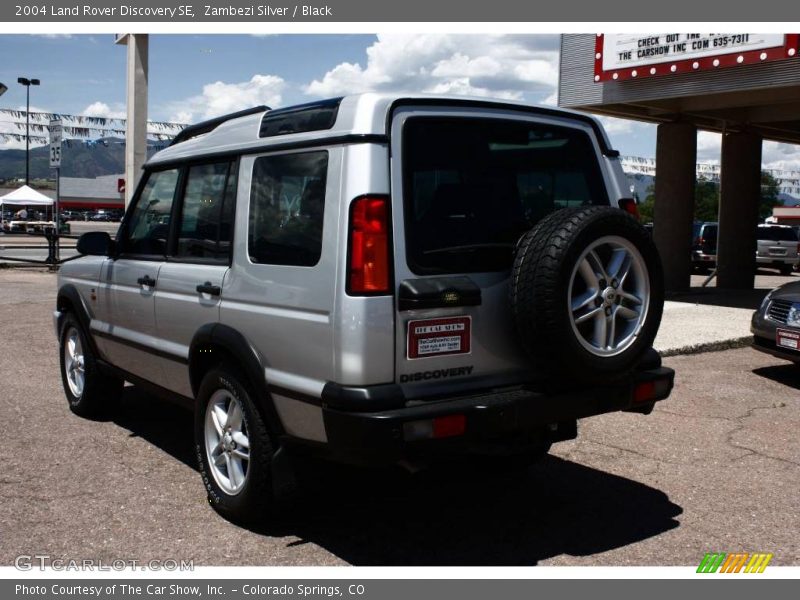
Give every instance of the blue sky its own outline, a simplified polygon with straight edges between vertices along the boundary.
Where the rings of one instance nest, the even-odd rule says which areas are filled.
[[[274,107],[361,91],[443,92],[507,98],[554,105],[558,73],[558,35],[538,34],[518,35],[409,34],[389,35],[150,35],[150,119],[190,122],[263,103]],[[18,109],[25,104],[24,88],[15,82],[19,76],[42,79],[42,86],[31,89],[32,110],[99,116],[124,116],[126,49],[115,45],[112,35],[30,36],[0,35],[0,81],[10,88],[0,99],[0,107]],[[653,157],[655,148],[655,126],[638,122],[603,119],[613,144],[625,155]],[[800,169],[800,154],[797,149],[767,142],[764,149],[765,164]],[[698,139],[698,158],[705,161],[719,160],[719,135],[701,132]],[[16,132],[13,124],[0,120],[0,132]],[[20,147],[19,141],[0,142],[0,148]]]

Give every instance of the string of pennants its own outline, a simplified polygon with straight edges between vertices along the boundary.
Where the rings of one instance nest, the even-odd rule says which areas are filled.
[[[76,136],[73,138],[65,138],[61,141],[68,147],[70,147],[70,141],[88,147],[99,145],[107,146],[116,143],[124,144],[124,141],[116,142],[112,140],[96,139],[75,139],[78,137],[88,137],[88,135],[84,136]],[[32,135],[27,136],[23,133],[21,134],[5,132],[0,132],[0,138],[4,141],[14,140],[17,141],[25,141],[27,137],[32,143],[45,144],[49,143],[48,137]],[[159,142],[172,140],[175,136],[167,134],[148,132],[148,136]],[[124,130],[120,132],[113,132],[119,135],[126,135]],[[69,132],[67,128],[64,128],[64,132],[68,135],[74,135]],[[103,133],[112,133],[106,129]]]
[[[84,125],[102,128],[112,128],[115,126],[122,129],[126,123],[126,118],[99,117],[31,111],[30,116],[32,122],[38,121],[44,124],[52,120],[61,120],[65,125],[68,122],[82,126]],[[154,129],[163,131],[180,130],[186,127],[189,124],[167,122],[163,121],[148,121],[148,125]],[[0,109],[0,114],[5,114],[10,116],[17,120],[25,120],[27,116],[26,111],[22,110],[4,109]]]
[[[59,119],[62,123],[62,130],[65,137],[62,143],[71,148],[71,142],[76,142],[88,147],[121,143],[107,140],[88,138],[125,136],[126,118],[99,117],[30,111],[30,124],[24,122],[28,115],[25,110],[0,109],[0,118],[4,115],[11,118],[6,124],[13,126],[20,132],[31,131],[30,135],[13,132],[0,132],[0,139],[5,140],[24,141],[28,139],[33,143],[48,144],[49,121]],[[166,142],[174,138],[188,124],[159,121],[148,121],[147,137],[160,142]],[[149,146],[159,148],[167,145],[149,144]],[[77,140],[69,138],[82,138]]]
[[[765,168],[761,170],[768,173],[779,183],[781,192],[794,195],[800,195],[800,171]],[[624,172],[630,174],[638,174],[656,176],[656,159],[631,156],[621,156],[620,158]],[[719,184],[721,172],[721,165],[714,163],[696,163],[696,174],[705,179]]]
[[[61,143],[67,148],[80,147],[90,148],[114,146],[118,145],[125,146],[125,140],[105,139],[76,139],[64,138]],[[147,144],[148,148],[159,150],[163,149],[169,146],[169,142],[175,136],[165,136],[156,140],[148,140]],[[25,141],[26,137],[25,135],[6,133],[0,133],[0,140],[6,141],[10,140],[21,141]],[[48,140],[44,137],[30,136],[32,142],[47,144]]]

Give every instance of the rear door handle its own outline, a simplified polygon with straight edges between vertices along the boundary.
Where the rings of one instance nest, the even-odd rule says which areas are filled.
[[[142,286],[155,287],[156,284],[156,280],[151,278],[147,275],[144,276],[137,279],[137,283]]]
[[[198,284],[196,287],[196,291],[199,293],[203,293],[208,294],[214,296],[218,296],[221,294],[221,290],[220,286],[216,285],[212,285],[211,282],[206,282],[203,284]]]

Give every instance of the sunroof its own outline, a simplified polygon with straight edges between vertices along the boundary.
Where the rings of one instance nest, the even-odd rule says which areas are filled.
[[[263,138],[295,133],[323,130],[332,128],[336,120],[342,97],[322,101],[273,110],[266,113],[262,119],[259,136]]]

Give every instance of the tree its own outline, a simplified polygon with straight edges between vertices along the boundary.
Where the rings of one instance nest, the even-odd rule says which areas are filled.
[[[719,183],[700,176],[695,183],[694,218],[698,221],[717,221],[719,212]],[[778,180],[766,171],[762,171],[761,178],[761,193],[759,207],[759,219],[763,221],[767,217],[772,216],[772,208],[783,205],[779,198],[780,189]],[[655,182],[647,187],[646,199],[637,206],[643,223],[651,223],[654,219],[655,191]]]
[[[694,216],[697,221],[717,221],[718,217],[719,201],[719,184],[713,181],[701,177],[697,179],[695,186],[695,195]]]
[[[654,218],[655,192],[654,183],[647,186],[647,194],[644,201],[639,204],[638,208],[642,223],[646,224],[653,222]]]
[[[767,217],[772,216],[772,209],[777,206],[782,206],[782,202],[778,198],[780,192],[779,181],[772,176],[769,172],[762,171],[761,178],[761,199],[759,207],[759,217],[762,221]]]

